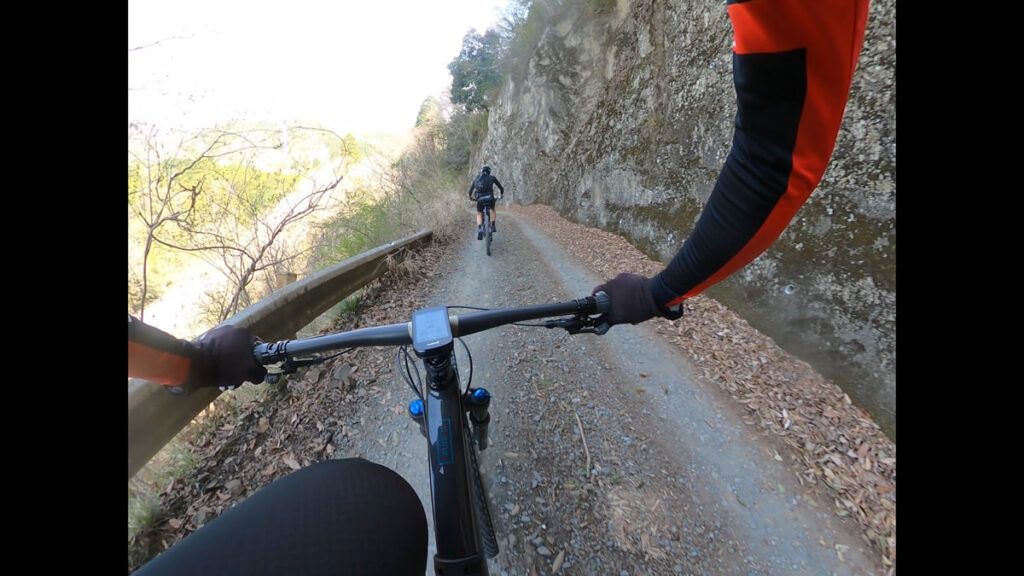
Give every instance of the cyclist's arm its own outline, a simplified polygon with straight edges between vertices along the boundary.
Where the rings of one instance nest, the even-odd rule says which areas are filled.
[[[734,28],[733,70],[738,106],[732,148],[696,226],[670,264],[650,282],[649,288],[659,306],[672,306],[715,285],[760,255],[776,240],[821,180],[834,148],[865,31],[869,0],[822,1],[816,0],[753,0],[728,4],[728,12]]]
[[[129,314],[128,325],[128,377],[141,378],[169,386],[182,386],[189,380],[190,375],[195,376],[195,369],[199,364],[200,353],[199,348],[190,342],[175,337],[157,328],[144,323]]]
[[[188,390],[201,387],[235,388],[244,382],[261,383],[267,372],[252,355],[251,351],[258,339],[245,328],[232,325],[221,325],[200,336],[195,342],[185,341],[144,323],[129,315],[128,348],[128,376],[145,379],[168,386],[182,387]]]
[[[494,185],[496,185],[499,189],[501,192],[502,197],[504,193],[504,189],[503,187],[496,177],[494,179]]]

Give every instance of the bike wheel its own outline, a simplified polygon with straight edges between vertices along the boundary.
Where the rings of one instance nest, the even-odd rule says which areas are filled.
[[[489,257],[491,254],[491,249],[492,233],[490,229],[490,214],[488,209],[485,209],[485,233],[486,253]]]
[[[495,558],[499,552],[499,548],[496,537],[488,500],[479,466],[477,454],[478,450],[467,423],[465,427],[467,447],[470,455],[470,464],[472,479],[472,490],[474,494],[474,504],[476,509],[478,529],[482,547],[487,558]]]

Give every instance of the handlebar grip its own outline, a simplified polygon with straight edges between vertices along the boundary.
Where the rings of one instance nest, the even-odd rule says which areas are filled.
[[[257,342],[253,345],[252,354],[257,363],[263,365],[263,354],[267,348],[267,344],[261,341],[257,340]]]
[[[610,308],[610,297],[605,291],[597,291],[593,296],[597,313],[602,315],[607,314]],[[598,335],[602,335],[608,332],[611,326],[609,322],[606,319],[594,327],[593,332]]]

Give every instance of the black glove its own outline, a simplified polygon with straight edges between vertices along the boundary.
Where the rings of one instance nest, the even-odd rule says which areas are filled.
[[[235,389],[245,381],[257,384],[262,383],[267,371],[253,356],[253,346],[260,341],[245,328],[231,325],[224,325],[213,329],[199,338],[195,344],[200,348],[200,367],[203,371],[196,375],[196,383],[200,386],[215,386],[223,389]]]
[[[649,288],[649,284],[652,280],[640,275],[628,273],[621,273],[615,278],[594,288],[593,293],[603,291],[607,293],[610,299],[609,312],[597,319],[597,323],[606,322],[610,325],[629,323],[634,325],[659,316],[674,320],[682,316],[682,305],[665,310],[657,305]]]

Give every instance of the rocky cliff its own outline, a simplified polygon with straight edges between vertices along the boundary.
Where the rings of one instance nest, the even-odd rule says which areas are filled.
[[[474,160],[492,165],[512,202],[550,204],[569,219],[619,233],[656,258],[668,262],[694,226],[729,151],[736,109],[731,66],[732,29],[722,0],[619,0],[612,2],[565,0],[553,13],[526,59],[509,75],[489,116],[488,133]],[[873,1],[864,45],[833,159],[820,185],[775,245],[748,266],[706,293],[744,316],[755,327],[838,383],[895,440],[895,0]]]

